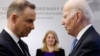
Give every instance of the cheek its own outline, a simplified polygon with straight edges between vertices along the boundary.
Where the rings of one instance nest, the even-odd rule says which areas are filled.
[[[22,23],[21,25],[20,23],[19,30],[22,32],[27,32],[28,30],[28,26],[26,24]]]
[[[68,19],[67,17],[66,24],[70,25],[70,26],[75,24],[74,19],[73,15],[72,17],[71,15]]]
[[[66,19],[65,21],[65,25],[68,26],[70,25],[71,21],[70,19]]]
[[[24,19],[23,22],[21,19],[18,23],[17,21],[17,26],[18,24],[19,28],[23,28],[27,26],[25,22],[24,23]]]
[[[54,40],[53,43],[54,44],[57,42]]]
[[[48,42],[48,39],[46,37],[46,42]]]
[[[22,28],[26,28],[26,29],[30,27],[30,24],[26,22],[24,22],[22,26],[24,27]]]
[[[55,42],[54,41],[53,39],[47,39],[46,42],[51,43]]]
[[[55,42],[55,40],[53,39],[50,41],[53,45]]]

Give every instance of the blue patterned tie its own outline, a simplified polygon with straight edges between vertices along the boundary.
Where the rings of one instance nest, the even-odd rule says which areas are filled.
[[[71,53],[76,44],[78,40],[76,39],[74,39],[72,44],[71,51]]]

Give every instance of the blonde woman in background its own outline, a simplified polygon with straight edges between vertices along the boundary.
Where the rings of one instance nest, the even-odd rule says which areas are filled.
[[[59,42],[58,39],[56,32],[55,32],[51,30],[49,30],[45,35],[44,39],[43,40],[43,47],[39,49],[37,49],[36,54],[36,56],[65,56],[65,52],[64,49],[58,47]]]

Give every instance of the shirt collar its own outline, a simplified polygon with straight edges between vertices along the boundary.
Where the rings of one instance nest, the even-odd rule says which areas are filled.
[[[19,40],[19,38],[11,31],[6,27],[4,28],[5,30],[11,37],[16,43],[17,44]]]
[[[88,28],[92,26],[92,24],[90,24],[88,25],[80,31],[78,35],[77,36],[77,40],[81,40],[80,39],[84,33],[85,33]]]

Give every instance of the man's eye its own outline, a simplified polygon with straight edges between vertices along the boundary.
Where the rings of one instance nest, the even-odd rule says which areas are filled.
[[[68,16],[64,16],[64,19],[68,18],[66,17]]]
[[[27,20],[28,23],[32,23],[34,21],[30,20]]]

